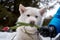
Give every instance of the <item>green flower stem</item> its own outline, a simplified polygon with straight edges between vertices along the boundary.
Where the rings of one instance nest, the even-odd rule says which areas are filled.
[[[18,27],[23,26],[27,26],[36,27],[37,29],[40,28],[36,25],[29,24],[27,23],[19,22],[15,24],[19,24],[19,26],[10,27],[10,29],[16,29]]]

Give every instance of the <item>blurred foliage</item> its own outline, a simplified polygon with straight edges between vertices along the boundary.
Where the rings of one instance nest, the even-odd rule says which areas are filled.
[[[13,19],[16,19],[16,16],[15,16],[10,12],[5,9],[7,8],[4,8],[1,4],[0,6],[0,25],[7,26],[12,26],[15,20]]]
[[[27,6],[37,7],[40,6],[36,4],[41,0],[19,0],[21,2],[19,3],[18,4],[22,3],[20,4],[24,4],[22,5]],[[17,0],[17,1],[18,1],[18,0]]]

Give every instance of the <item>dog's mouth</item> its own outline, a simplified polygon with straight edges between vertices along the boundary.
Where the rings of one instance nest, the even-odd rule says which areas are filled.
[[[32,25],[35,25],[35,23],[36,22],[32,21],[31,20],[30,25],[34,26]]]

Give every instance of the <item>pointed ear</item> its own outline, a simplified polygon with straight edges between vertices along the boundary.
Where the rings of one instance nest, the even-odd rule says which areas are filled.
[[[20,13],[24,13],[26,9],[25,8],[21,3],[19,6],[19,11]]]
[[[40,9],[40,13],[43,17],[43,15],[46,11],[46,8],[42,8]]]

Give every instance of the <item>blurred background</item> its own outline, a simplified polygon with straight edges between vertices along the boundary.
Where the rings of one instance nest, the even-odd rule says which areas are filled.
[[[59,0],[0,0],[0,30],[4,29],[5,27],[8,27],[7,29],[9,29],[9,27],[12,27],[16,25],[17,18],[20,16],[20,14],[18,9],[19,9],[19,4],[22,4],[27,7],[27,6],[36,7],[36,8],[41,8],[45,6],[49,6],[52,3],[56,2],[56,4],[52,6],[52,9],[54,9],[55,5],[58,3],[58,4],[60,4],[60,1]],[[43,21],[43,26],[47,26],[50,20],[52,19],[53,16],[52,16],[52,14],[51,15],[49,15],[51,13],[47,14],[46,18],[44,19],[44,21]],[[47,12],[50,10],[47,10]],[[48,16],[49,15],[49,16]]]

